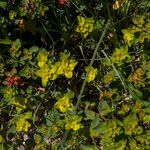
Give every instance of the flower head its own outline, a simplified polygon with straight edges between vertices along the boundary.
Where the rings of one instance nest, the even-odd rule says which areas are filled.
[[[87,73],[87,78],[86,79],[88,83],[94,80],[98,72],[98,71],[95,67],[95,70],[93,67],[87,66],[85,69]]]
[[[72,130],[76,131],[79,130],[81,127],[81,123],[80,122],[82,119],[82,117],[75,115],[71,117],[66,119],[66,125],[65,126],[66,130],[74,129]]]
[[[64,113],[65,112],[69,110],[73,110],[73,105],[70,101],[70,98],[71,100],[74,96],[74,93],[70,91],[71,92],[66,93],[63,97],[58,98],[58,100],[55,104],[54,107],[58,109],[59,109],[59,111]]]
[[[138,18],[134,18],[132,19],[133,23],[139,27],[142,27],[144,25],[145,21],[144,22],[145,16],[141,16]]]
[[[46,86],[49,80],[49,75],[50,69],[49,65],[45,64],[40,68],[41,69],[37,71],[36,74],[40,77],[42,78],[42,85],[45,86]]]
[[[47,62],[48,52],[45,50],[41,51],[40,51],[37,56],[38,64],[38,65],[40,68]]]
[[[131,57],[128,52],[128,47],[127,46],[125,47],[121,46],[123,47],[117,48],[116,48],[112,56],[112,59],[111,59],[113,63],[115,63],[119,66],[121,66],[125,61],[127,63],[131,61]]]
[[[31,119],[32,115],[32,113],[31,112],[27,112],[27,113],[24,114],[26,115],[22,115],[22,114],[18,116],[18,115],[13,118],[14,119],[11,119],[9,123],[11,124],[15,124],[16,126],[16,131],[19,132],[23,131],[27,132],[29,127],[31,127],[31,125],[27,120],[27,119]]]
[[[16,125],[16,131],[18,132],[23,131],[27,132],[29,127],[32,125],[27,121],[25,120],[27,119],[22,118],[18,118],[15,123]]]
[[[17,112],[21,112],[21,111],[26,109],[27,107],[26,108],[27,99],[26,99],[19,97],[15,97],[15,98],[12,103],[16,108]]]
[[[91,31],[92,32],[94,27],[94,23],[95,21],[91,18],[85,18],[81,16],[77,16],[78,23],[79,23],[76,29],[76,33],[77,32],[81,33],[81,36],[82,34],[85,39]]]
[[[125,42],[130,46],[131,46],[134,39],[134,34],[129,31],[131,30],[127,29],[123,29],[122,31],[124,35],[123,37]]]
[[[69,54],[62,53],[61,56],[61,61],[57,62],[56,62],[58,66],[58,68],[57,73],[59,74],[63,74],[67,77],[65,78],[72,78],[73,72],[74,69],[78,62],[77,61],[73,59],[69,59]]]

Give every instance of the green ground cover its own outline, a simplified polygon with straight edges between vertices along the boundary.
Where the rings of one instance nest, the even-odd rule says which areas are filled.
[[[149,0],[19,0],[1,0],[0,3],[0,150],[150,150],[150,49],[150,4]]]

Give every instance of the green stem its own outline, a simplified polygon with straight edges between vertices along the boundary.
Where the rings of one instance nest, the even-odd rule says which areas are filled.
[[[107,30],[110,23],[110,18],[107,22],[107,23],[103,32],[98,42],[94,52],[89,66],[92,67],[93,64],[96,56],[96,54],[100,46],[100,45],[102,42]],[[82,96],[86,85],[86,79],[88,74],[86,74],[86,78],[85,78],[81,87],[80,92],[78,96],[77,101],[75,108],[77,109],[78,108],[81,101]]]
[[[44,23],[40,22],[43,28],[49,37],[53,44],[54,46],[55,43],[53,39],[46,28],[43,24]]]
[[[126,87],[123,80],[122,79],[119,73],[113,63],[111,62],[112,67],[116,73],[117,75],[120,80],[125,92],[127,93]],[[102,51],[101,51],[106,58],[111,61],[111,60],[107,55],[103,49]]]
[[[79,11],[86,19],[86,16],[75,3],[71,0],[70,1]]]

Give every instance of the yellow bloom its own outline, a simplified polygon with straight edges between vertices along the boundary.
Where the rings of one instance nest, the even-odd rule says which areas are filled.
[[[66,79],[67,78],[72,78],[73,73],[70,69],[69,71],[69,67],[65,72]]]
[[[10,20],[14,20],[14,19],[17,15],[18,14],[14,11],[12,10],[10,11],[9,12],[9,18]]]
[[[82,34],[85,39],[89,33],[93,31],[94,24],[94,20],[91,18],[85,18],[81,16],[77,16],[78,23],[79,23],[76,29],[76,32],[78,32]]]
[[[71,71],[75,69],[74,68],[77,64],[79,62],[75,61],[77,60],[71,59],[69,61],[69,67]]]
[[[137,32],[143,31],[142,30],[142,29],[136,26],[132,26],[131,31],[129,31],[133,34]]]
[[[64,71],[63,64],[61,61],[59,61],[55,63],[58,67],[57,70],[57,74],[59,75],[63,74],[63,69]]]
[[[86,79],[88,83],[94,80],[98,72],[98,70],[93,68],[94,67],[89,67],[88,65],[85,69],[87,73],[87,78]]]
[[[81,127],[80,121],[83,119],[79,116],[75,115],[71,118],[67,118],[66,121],[66,125],[65,126],[66,130],[74,129],[72,130],[76,131],[79,130]]]
[[[52,65],[51,64],[51,68],[49,72],[49,80],[55,80],[58,76],[57,69],[58,71],[58,64],[54,63],[56,64]]]
[[[79,130],[81,126],[78,122],[77,124],[77,121],[73,121],[71,122],[66,124],[65,127],[67,130],[73,129],[75,131]]]
[[[127,63],[131,61],[131,56],[129,55],[128,48],[126,45],[125,47],[123,46],[119,48],[115,48],[115,51],[114,51],[111,59],[114,64],[115,62],[118,66],[122,66],[120,65],[124,64],[125,61]]]
[[[44,51],[39,52],[37,56],[38,64],[38,66],[41,68],[47,61],[48,53],[45,49]]]
[[[64,113],[65,112],[69,110],[73,110],[73,105],[70,101],[70,98],[71,100],[74,96],[74,92],[70,91],[66,93],[63,97],[59,97],[57,102],[55,103],[54,107],[58,109],[62,112]]]
[[[76,60],[72,59],[70,59],[68,64],[67,67],[66,69],[65,67],[64,73],[67,78],[72,78],[73,72],[71,71],[73,71],[75,66],[76,66],[78,62]]]
[[[52,131],[56,133],[59,131],[59,128],[55,125],[52,126]]]
[[[115,72],[112,71],[108,72],[108,73],[104,75],[104,83],[110,84],[115,78],[114,73]]]
[[[16,115],[13,119],[10,120],[9,124],[15,124],[16,126],[16,131],[19,132],[23,131],[27,132],[29,127],[32,125],[25,119],[31,119],[32,117],[32,112],[28,112],[26,113],[24,114],[26,115],[18,115],[20,116]]]
[[[59,109],[59,111],[64,113],[65,112],[69,110],[73,110],[73,105],[70,101],[69,97],[66,95],[64,97],[57,99],[59,100],[55,103],[54,107],[58,109]]]
[[[45,64],[40,68],[41,69],[37,71],[36,74],[40,77],[42,78],[42,85],[45,86],[46,86],[48,81],[49,81],[49,77],[50,73],[49,75],[50,69],[50,67],[46,64]]]
[[[27,99],[22,98],[20,97],[16,97],[12,103],[12,106],[13,104],[16,108],[17,112],[21,112],[21,111],[26,109],[26,107]]]
[[[134,34],[130,33],[128,29],[123,29],[122,31],[124,35],[123,37],[125,42],[127,42],[127,43],[130,47],[132,44],[132,42],[134,38]]]
[[[58,66],[57,73],[60,74],[64,74],[64,72],[67,68],[69,63],[69,59],[67,58],[69,58],[69,54],[63,53],[59,54],[62,55],[60,57],[61,61],[56,62],[57,66]]]
[[[144,22],[145,16],[141,16],[138,18],[134,18],[132,19],[133,23],[137,25],[138,27],[142,27],[144,25],[145,21]]]
[[[4,94],[4,98],[7,98],[8,99],[13,97],[16,93],[16,92],[13,88],[9,87],[5,87],[3,92]]]
[[[143,43],[145,39],[150,39],[150,34],[145,32],[142,32],[140,35],[139,39],[140,43]]]
[[[78,62],[76,60],[72,59],[67,59],[69,58],[69,54],[62,53],[61,56],[61,61],[60,61],[56,63],[58,67],[57,72],[57,74],[64,74],[67,78],[71,78],[73,74],[73,72],[71,71],[73,71],[75,66],[76,66]]]
[[[32,125],[27,121],[26,120],[25,118],[21,118],[21,117],[17,119],[15,123],[16,125],[16,131],[19,132],[23,131],[27,132],[29,127]]]

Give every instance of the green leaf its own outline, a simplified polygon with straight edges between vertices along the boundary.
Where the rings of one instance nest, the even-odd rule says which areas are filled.
[[[87,108],[85,108],[84,113],[86,114],[87,118],[85,118],[86,120],[91,119],[89,120],[94,120],[95,116],[95,112],[90,110]]]
[[[142,96],[143,96],[142,92],[137,89],[131,84],[128,86],[131,96],[132,94],[132,98],[136,100],[141,100]]]
[[[101,123],[100,125],[100,119],[97,115],[96,117],[91,123],[90,128],[90,132],[91,136],[99,136],[99,135],[101,131],[101,127],[100,129],[101,125],[100,127]]]
[[[135,150],[136,148],[136,141],[133,139],[129,141],[130,150]]]
[[[15,134],[16,131],[15,126],[14,124],[8,131],[8,134],[11,133]]]
[[[124,125],[122,122],[122,121],[115,119],[116,123],[120,126],[123,127]]]
[[[53,125],[54,124],[58,121],[59,121],[60,117],[60,116],[57,110],[53,108],[51,111],[49,111],[48,115],[45,116],[46,121],[46,125],[49,126]]]
[[[3,142],[1,145],[0,143],[0,150],[5,150]]]
[[[39,48],[36,46],[32,46],[29,50],[31,53],[38,52]]]
[[[21,43],[20,39],[16,39],[14,43],[17,49],[21,48]]]
[[[29,95],[31,95],[33,90],[33,87],[30,85],[29,85],[26,90],[26,93]]]
[[[70,97],[68,98],[71,99],[74,97],[74,92],[68,89],[68,93],[67,91],[66,96]]]
[[[125,126],[125,134],[127,135],[131,135],[132,133],[132,131],[133,133],[135,128],[138,124],[136,114],[129,114],[131,115],[127,116],[123,122]]]
[[[31,119],[32,117],[32,112],[26,112],[24,117],[27,119]]]
[[[124,150],[126,146],[127,141],[125,140],[121,140],[117,142],[116,141],[113,148],[115,148],[112,150]]]
[[[13,42],[12,41],[8,39],[0,39],[0,44],[9,45]]]
[[[48,129],[46,125],[44,124],[43,124],[39,126],[36,131],[42,134],[46,135],[47,133],[47,129]]]
[[[108,101],[100,101],[98,107],[98,111],[99,111],[101,115],[107,115],[111,110],[107,102]]]
[[[95,24],[94,29],[98,30],[102,28],[104,24],[105,19],[104,21],[104,19],[101,19],[97,20]]]
[[[99,148],[97,146],[93,145],[83,145],[81,146],[82,150],[99,150]]]

